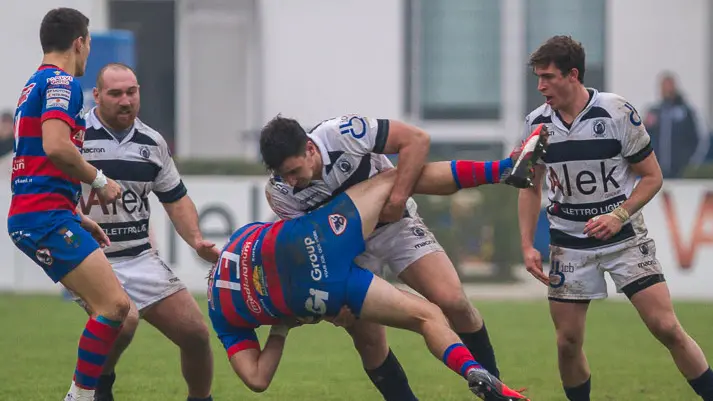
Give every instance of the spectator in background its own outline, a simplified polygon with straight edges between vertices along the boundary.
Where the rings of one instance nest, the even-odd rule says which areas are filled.
[[[4,111],[0,116],[0,158],[13,152],[13,147],[14,139],[13,130],[14,132],[13,125],[14,117],[12,111]]]
[[[703,162],[708,151],[710,139],[708,132],[699,121],[694,110],[685,100],[677,88],[675,78],[672,73],[667,72],[662,75],[660,82],[661,100],[648,111],[645,120],[645,125],[651,137],[652,145],[659,161],[664,178],[680,178],[688,165],[697,166]]]

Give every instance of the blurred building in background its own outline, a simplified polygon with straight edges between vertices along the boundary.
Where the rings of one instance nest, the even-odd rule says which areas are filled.
[[[202,163],[258,162],[257,133],[262,124],[278,113],[298,118],[307,128],[326,118],[346,113],[359,113],[382,118],[400,119],[424,127],[432,136],[432,159],[498,158],[509,151],[521,134],[524,116],[541,103],[534,76],[527,67],[528,55],[549,36],[568,33],[583,43],[587,52],[585,84],[624,96],[653,121],[673,121],[677,129],[657,129],[657,146],[674,148],[687,137],[685,151],[671,153],[671,178],[680,178],[689,159],[698,164],[710,159],[709,140],[713,106],[713,0],[146,0],[33,0],[32,8],[21,0],[8,0],[0,14],[0,31],[8,40],[0,41],[0,52],[6,54],[0,82],[0,111],[14,109],[20,89],[41,59],[38,30],[41,18],[48,9],[62,5],[77,8],[90,16],[92,33],[104,33],[117,30],[131,34],[134,49],[133,59],[142,89],[141,118],[164,135],[186,174]],[[450,198],[420,198],[421,211],[462,271],[483,277],[509,277],[511,266],[520,261],[516,216],[516,192],[489,188]],[[250,218],[266,218],[259,185],[262,177],[245,185],[246,195],[229,181],[192,179],[192,186],[205,192],[206,200],[198,203],[208,231],[224,234]],[[654,217],[654,237],[663,243],[674,219],[679,233],[689,233],[697,217],[685,214],[707,210],[709,190],[689,188],[691,195],[681,198],[672,195],[654,203],[667,212]],[[662,102],[661,73],[674,73],[676,90],[697,118],[697,133],[686,131],[681,107],[668,108]],[[691,257],[708,236],[689,246],[686,235],[673,241],[689,257],[673,264],[694,266]],[[173,249],[169,226],[157,235],[179,264],[185,251]],[[547,230],[543,215],[537,244],[546,252]],[[258,170],[232,166],[218,172],[263,174]],[[238,212],[225,197],[241,197],[245,203]],[[491,213],[507,207],[508,214]],[[713,179],[711,168],[702,174]]]

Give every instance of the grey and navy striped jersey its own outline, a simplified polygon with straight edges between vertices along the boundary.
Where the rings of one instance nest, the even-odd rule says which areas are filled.
[[[360,115],[346,115],[322,122],[309,132],[308,136],[320,150],[323,163],[322,180],[315,180],[305,189],[297,189],[287,184],[278,176],[272,175],[266,185],[266,195],[269,203],[275,213],[282,219],[298,217],[321,206],[350,187],[365,180],[381,171],[393,168],[393,164],[383,153],[389,133],[389,120],[368,118]],[[410,198],[406,210],[414,214],[416,207],[415,202]]]
[[[120,141],[110,134],[97,117],[94,108],[86,116],[86,129],[84,146],[82,152],[85,159],[95,167],[102,170],[106,176],[116,181],[122,187],[122,195],[113,204],[103,205],[99,199],[96,191],[84,183],[80,203],[83,213],[98,223],[107,234],[111,242],[111,246],[103,250],[108,258],[135,257],[151,249],[149,238],[149,222],[150,212],[148,195],[153,191],[162,203],[173,203],[186,195],[187,191],[175,166],[166,142],[160,134],[136,118],[133,129]]]
[[[550,224],[551,244],[565,248],[585,249],[609,246],[635,238],[644,239],[648,233],[641,212],[634,213],[618,234],[605,241],[587,237],[583,232],[586,222],[594,216],[609,213],[628,199],[634,188],[638,178],[630,166],[643,160],[653,152],[648,134],[636,109],[622,97],[614,94],[588,89],[590,96],[589,102],[570,127],[563,123],[556,112],[545,103],[526,117],[524,137],[528,136],[537,124],[544,123],[550,131],[549,146],[540,164],[545,164],[549,204],[547,211]]]

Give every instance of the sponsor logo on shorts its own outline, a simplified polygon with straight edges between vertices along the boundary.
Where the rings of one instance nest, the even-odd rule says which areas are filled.
[[[38,261],[48,266],[52,265],[54,261],[52,256],[50,250],[46,248],[41,248],[36,251],[35,255]]]
[[[347,224],[347,219],[343,215],[339,214],[332,214],[328,216],[328,218],[330,227],[335,235],[340,235],[346,230]]]
[[[80,246],[81,242],[80,238],[76,236],[73,232],[66,227],[62,227],[59,231],[58,229],[58,234],[63,236],[64,239],[68,246],[73,246],[71,247],[77,248]]]
[[[649,248],[647,244],[640,244],[638,247],[642,255],[648,255],[649,253]]]
[[[308,237],[304,238],[304,243],[308,258],[311,268],[310,275],[313,281],[319,281],[324,277],[329,278],[329,273],[327,267],[326,261],[321,244],[320,244],[318,235],[315,230],[313,233],[313,237]]]
[[[641,262],[636,265],[640,268],[644,268],[644,267],[656,265],[656,260],[650,260],[642,262]]]
[[[423,247],[425,247],[429,245],[435,244],[437,242],[434,240],[428,240],[417,244],[413,247],[416,249],[419,249]]]
[[[309,292],[310,296],[305,302],[305,307],[307,311],[320,315],[324,315],[327,311],[326,302],[329,298],[329,292],[314,289],[310,289]]]
[[[415,236],[419,237],[423,237],[426,235],[425,230],[424,230],[420,227],[415,227],[412,230],[412,232]]]
[[[551,263],[551,268],[549,274],[550,283],[550,287],[555,288],[559,288],[563,286],[565,282],[565,273],[572,273],[575,269],[575,265],[571,263],[564,263],[558,260],[553,260]]]

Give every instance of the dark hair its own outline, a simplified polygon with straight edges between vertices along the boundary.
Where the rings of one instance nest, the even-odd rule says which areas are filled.
[[[74,41],[78,38],[86,38],[88,34],[89,19],[79,11],[71,8],[56,8],[49,11],[43,18],[40,28],[40,40],[42,49],[45,54],[53,52],[63,52],[70,49]]]
[[[0,115],[0,121],[5,122],[14,122],[14,114],[10,111],[3,111]]]
[[[107,64],[101,68],[97,75],[96,82],[96,89],[101,90],[103,86],[103,76],[106,71],[113,68],[117,69],[121,69],[131,71],[136,77],[136,73],[133,68],[123,63],[117,62],[112,62]]]
[[[585,52],[581,43],[576,41],[571,36],[558,35],[550,38],[543,44],[530,56],[529,63],[529,67],[539,67],[543,68],[548,66],[552,63],[561,71],[563,75],[568,75],[572,69],[578,69],[578,80],[583,83],[585,71]]]
[[[305,154],[308,138],[306,133],[302,126],[294,119],[287,118],[277,115],[262,128],[260,135],[260,150],[262,157],[264,163],[269,170],[276,171],[284,162],[288,158],[296,156],[301,156]]]

